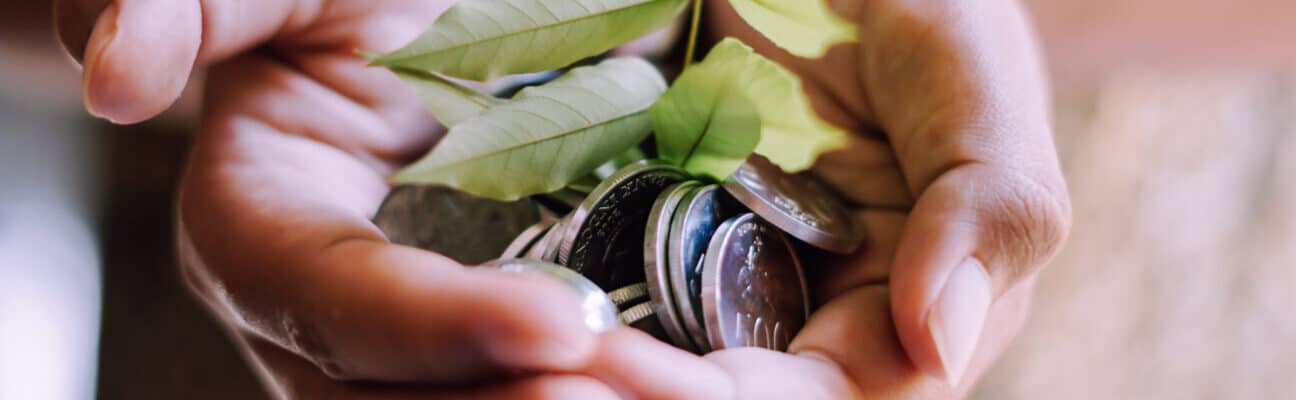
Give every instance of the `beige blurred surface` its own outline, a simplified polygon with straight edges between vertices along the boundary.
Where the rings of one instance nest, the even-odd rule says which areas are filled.
[[[1296,261],[1296,74],[1296,23],[1296,2],[1281,0],[1222,1],[1108,0],[1081,2],[1038,0],[1028,2],[1036,15],[1055,80],[1056,133],[1063,166],[1075,203],[1073,235],[1058,258],[1042,273],[1032,314],[1021,337],[980,384],[975,399],[1272,399],[1296,396]]]
[[[1059,147],[1076,206],[1073,235],[1062,253],[1040,278],[1034,309],[1023,334],[980,387],[978,399],[1091,399],[1095,398],[1254,399],[1288,398],[1296,393],[1296,301],[1296,155],[1296,72],[1219,70],[1208,72],[1127,72],[1088,89],[1068,88],[1058,96]]]

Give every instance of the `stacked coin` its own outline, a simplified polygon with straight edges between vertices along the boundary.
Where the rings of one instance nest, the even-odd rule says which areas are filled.
[[[526,258],[555,263],[574,270],[605,292],[620,313],[621,322],[644,330],[680,348],[699,353],[747,345],[783,351],[808,318],[811,304],[804,274],[792,237],[817,248],[838,253],[852,253],[862,240],[837,198],[809,177],[787,174],[757,155],[723,184],[709,184],[690,178],[683,170],[657,161],[643,161],[621,168],[592,190],[574,210],[560,219],[546,218],[520,233],[501,255],[502,259]]]
[[[800,258],[791,238],[829,252],[849,254],[863,241],[837,197],[811,178],[785,173],[762,157],[754,156],[723,184],[709,184],[693,179],[680,169],[652,160],[625,165],[641,153],[635,150],[607,164],[570,188],[516,202],[497,202],[442,187],[400,186],[391,192],[373,220],[392,241],[441,253],[471,266],[498,255],[500,259],[486,265],[503,269],[551,276],[569,285],[583,301],[586,322],[597,330],[607,329],[609,319],[647,331],[681,348],[701,353],[737,346],[756,346],[783,351],[805,322],[811,305]],[[521,82],[509,91],[551,79],[556,73]]]

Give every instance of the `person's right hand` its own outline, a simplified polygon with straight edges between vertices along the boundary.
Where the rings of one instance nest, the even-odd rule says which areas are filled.
[[[1022,328],[1038,273],[1061,248],[1070,227],[1071,207],[1050,125],[1048,83],[1026,11],[1019,1],[828,0],[834,12],[859,27],[858,42],[836,46],[820,59],[793,57],[746,24],[726,1],[709,1],[708,21],[714,34],[739,37],[756,50],[798,74],[818,115],[851,133],[847,147],[820,157],[813,173],[844,196],[867,236],[857,253],[807,265],[811,288],[821,304],[784,354],[757,349],[726,349],[706,355],[732,374],[743,399],[819,398],[916,399],[964,398]]]
[[[443,0],[116,0],[99,12],[105,1],[64,1],[58,4],[62,36],[70,49],[84,48],[84,83],[86,106],[96,115],[117,122],[137,122],[159,114],[178,96],[194,67],[209,65],[201,131],[195,140],[178,201],[178,239],[184,277],[244,347],[272,391],[280,398],[616,398],[619,392],[645,398],[726,398],[725,374],[703,360],[627,329],[597,336],[584,326],[575,296],[557,282],[495,271],[465,268],[438,254],[389,243],[370,220],[387,190],[385,176],[428,149],[440,130],[413,94],[391,72],[369,67],[353,50],[390,51],[412,39],[449,5]]]

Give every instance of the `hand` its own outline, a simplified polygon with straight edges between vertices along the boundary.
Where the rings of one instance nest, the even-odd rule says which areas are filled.
[[[740,21],[725,1],[713,1],[707,11],[712,28],[719,34],[736,36],[801,76],[820,116],[855,133],[847,149],[822,157],[814,172],[850,200],[869,238],[858,254],[828,265],[806,266],[821,305],[786,354],[752,349],[724,350],[706,356],[734,376],[740,398],[944,398],[965,396],[978,377],[1004,349],[1023,323],[1037,270],[1054,255],[1069,230],[1070,206],[1051,135],[1048,91],[1031,29],[1017,1],[962,2],[830,0],[836,12],[860,26],[860,43],[835,47],[821,60],[798,59],[779,49]]]
[[[137,122],[161,113],[177,97],[195,66],[209,66],[201,131],[195,140],[178,202],[179,252],[186,281],[233,333],[277,398],[617,398],[620,392],[646,398],[726,398],[723,372],[698,358],[626,329],[597,337],[584,326],[575,297],[558,283],[490,270],[467,269],[440,255],[389,243],[369,220],[388,189],[384,177],[430,147],[439,128],[404,84],[388,71],[369,67],[353,50],[390,51],[412,39],[449,5],[446,1],[346,0],[118,0],[103,8],[104,1],[64,1],[58,4],[62,34],[70,49],[83,48],[85,100],[91,113],[118,122]]]

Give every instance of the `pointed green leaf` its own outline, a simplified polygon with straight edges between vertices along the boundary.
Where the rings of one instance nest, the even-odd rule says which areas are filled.
[[[682,12],[688,0],[465,0],[450,8],[422,35],[404,48],[375,60],[376,64],[405,67],[436,72],[453,77],[483,81],[510,74],[536,72],[563,67],[585,58],[597,55],[666,25]]]
[[[756,53],[736,39],[728,38],[712,49],[704,61],[688,69],[650,111],[660,156],[694,173],[720,179],[726,179],[753,150],[765,156],[786,171],[795,172],[808,169],[821,153],[844,146],[847,138],[844,131],[821,120],[811,106],[802,89],[800,80],[788,70]]]
[[[665,83],[659,72],[645,60],[634,58],[618,58],[605,61],[596,66],[577,68],[548,84],[525,89],[509,102],[488,109],[479,116],[454,126],[447,135],[426,157],[392,177],[393,183],[412,184],[441,184],[481,196],[501,200],[513,200],[524,196],[555,191],[584,176],[600,165],[637,144],[649,134],[651,127],[646,111],[665,89]]]
[[[413,88],[426,108],[446,127],[451,127],[479,115],[488,108],[502,104],[505,100],[484,94],[432,73],[398,67],[391,70]]]
[[[753,104],[729,77],[731,64],[715,62],[710,58],[706,62],[693,66],[684,73],[650,111],[660,158],[684,169],[694,175],[723,180],[735,171],[753,152],[759,141],[761,124]]]
[[[762,33],[774,43],[795,55],[808,58],[819,58],[834,44],[850,42],[857,40],[857,30],[855,26],[836,15],[829,7],[826,0],[729,0],[737,13],[751,26]]]

